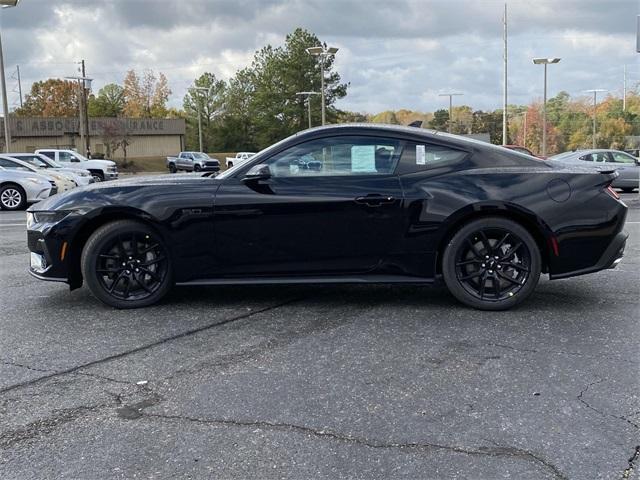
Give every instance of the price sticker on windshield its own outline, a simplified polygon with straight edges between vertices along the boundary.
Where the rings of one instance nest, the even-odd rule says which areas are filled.
[[[426,158],[425,145],[416,145],[416,164],[419,165],[426,165]]]

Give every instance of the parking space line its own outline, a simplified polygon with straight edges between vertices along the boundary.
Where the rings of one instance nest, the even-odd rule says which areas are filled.
[[[26,223],[7,224],[1,223],[0,222],[0,226],[26,226]]]

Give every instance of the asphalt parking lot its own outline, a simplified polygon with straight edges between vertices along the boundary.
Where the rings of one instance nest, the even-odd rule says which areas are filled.
[[[514,312],[476,312],[460,305],[442,288],[396,286],[282,287],[223,287],[175,289],[160,306],[134,311],[118,311],[103,306],[84,288],[70,293],[64,284],[42,282],[28,276],[24,212],[0,212],[0,479],[37,478],[340,478],[597,479],[640,478],[640,459],[633,457],[640,440],[640,204],[637,194],[622,195],[629,204],[627,254],[617,269],[555,282],[543,279],[531,299]]]

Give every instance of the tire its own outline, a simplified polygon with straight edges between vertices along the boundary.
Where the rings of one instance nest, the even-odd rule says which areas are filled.
[[[104,303],[119,309],[139,308],[157,303],[172,288],[172,267],[169,251],[160,235],[145,224],[131,220],[121,220],[104,225],[96,230],[89,238],[83,249],[81,259],[82,274],[91,292]]]
[[[201,170],[201,166],[197,164],[195,165],[194,166],[194,172],[200,172]]]
[[[233,166],[233,162],[227,162],[227,169],[232,168]]]
[[[99,171],[91,170],[90,172],[94,180],[94,182],[103,182],[104,180],[104,175],[103,173]]]
[[[175,174],[177,171],[177,169],[175,165],[174,164],[170,164],[169,167],[169,172],[173,174]]]
[[[21,210],[25,208],[27,203],[27,198],[24,189],[18,185],[14,184],[10,184],[0,187],[0,207],[1,209],[10,211]]]
[[[635,190],[634,189],[633,187],[629,188],[625,187],[626,188],[621,188],[621,191],[625,193],[631,193]]]
[[[538,283],[541,270],[541,256],[540,251],[533,237],[523,226],[511,220],[498,217],[487,217],[467,222],[455,233],[444,250],[442,270],[445,282],[449,290],[458,300],[467,305],[480,310],[505,310],[513,307],[524,301],[534,290]]]

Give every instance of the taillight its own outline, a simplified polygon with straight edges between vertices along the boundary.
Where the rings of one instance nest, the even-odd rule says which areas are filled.
[[[611,185],[609,185],[606,189],[607,193],[615,199],[618,200],[620,199],[620,195],[613,189]]]

